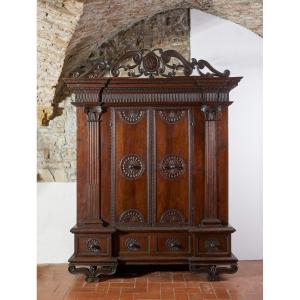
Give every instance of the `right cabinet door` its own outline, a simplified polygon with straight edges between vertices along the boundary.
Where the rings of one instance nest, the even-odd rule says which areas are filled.
[[[164,226],[169,226],[183,224],[192,224],[193,206],[192,192],[193,178],[192,173],[193,153],[193,125],[192,110],[188,108],[183,108],[157,108],[154,112],[154,141],[154,160],[153,158],[155,191],[154,204],[154,221],[155,225]]]

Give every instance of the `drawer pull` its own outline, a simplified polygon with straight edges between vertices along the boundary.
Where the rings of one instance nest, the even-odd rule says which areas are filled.
[[[132,238],[128,238],[125,242],[126,248],[131,251],[135,251],[140,249],[141,248],[139,243],[136,239]]]
[[[87,242],[87,249],[91,252],[96,253],[94,252],[99,252],[101,249],[99,241],[95,239],[89,239]]]
[[[220,250],[219,249],[219,241],[216,239],[212,239],[210,240],[205,240],[205,247],[206,251],[211,252]]]
[[[177,251],[183,248],[182,247],[182,246],[180,242],[177,238],[173,237],[166,239],[166,248],[170,251]]]
[[[143,168],[139,165],[131,164],[128,166],[129,170],[135,171],[139,171]]]

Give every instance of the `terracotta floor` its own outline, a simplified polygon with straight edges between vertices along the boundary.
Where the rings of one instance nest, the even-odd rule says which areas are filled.
[[[262,261],[241,261],[239,264],[239,270],[236,274],[230,275],[221,275],[221,281],[215,282],[208,282],[206,278],[205,274],[193,274],[187,271],[182,267],[174,267],[171,273],[169,269],[163,267],[148,269],[144,267],[132,267],[121,270],[116,276],[100,283],[85,283],[83,275],[73,275],[68,273],[66,264],[60,264],[38,265],[38,300],[91,300],[95,299],[108,300],[136,300],[141,299],[189,300],[222,299],[243,300],[258,300],[263,298],[262,293]]]

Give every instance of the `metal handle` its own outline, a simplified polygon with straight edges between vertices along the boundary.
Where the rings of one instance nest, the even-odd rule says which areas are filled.
[[[140,171],[142,167],[139,165],[135,165],[131,164],[133,165],[129,165],[129,169],[132,170]]]
[[[205,249],[208,251],[218,251],[219,249],[220,244],[218,240],[216,239],[211,239],[209,240],[205,240]]]
[[[178,170],[182,170],[184,168],[182,166],[178,165],[167,165],[165,168],[165,169],[170,170],[174,170],[174,169]]]
[[[139,244],[133,242],[131,243],[130,244],[129,242],[128,247],[133,250],[138,249],[140,248]]]
[[[98,245],[92,245],[91,248],[93,250],[96,252],[100,251],[100,246]]]
[[[214,241],[210,241],[209,244],[209,248],[216,248],[216,243]]]
[[[181,245],[178,243],[171,242],[170,245],[171,248],[181,248]]]
[[[89,239],[87,242],[87,249],[92,252],[99,252],[101,250],[100,243],[97,239]]]

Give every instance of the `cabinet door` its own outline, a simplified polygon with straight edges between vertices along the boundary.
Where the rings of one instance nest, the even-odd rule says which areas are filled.
[[[112,117],[111,124],[112,128],[111,161],[112,183],[111,197],[112,221],[117,224],[124,226],[143,226],[150,223],[148,215],[148,181],[149,177],[148,170],[148,147],[147,143],[148,121],[148,110],[141,108],[122,108],[118,109],[112,109]]]
[[[155,138],[154,161],[155,169],[154,174],[156,178],[154,216],[156,225],[162,226],[166,226],[182,224],[191,224],[192,220],[192,203],[191,199],[192,191],[191,192],[192,184],[191,168],[192,158],[192,141],[191,118],[192,114],[191,110],[182,108],[171,109],[171,108],[161,109],[159,108],[155,110]]]

